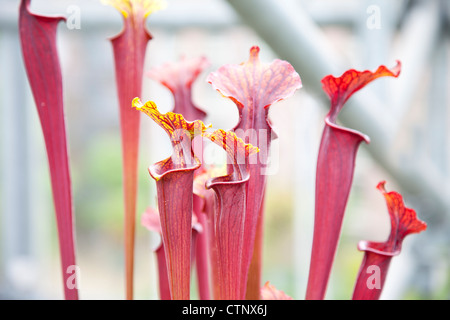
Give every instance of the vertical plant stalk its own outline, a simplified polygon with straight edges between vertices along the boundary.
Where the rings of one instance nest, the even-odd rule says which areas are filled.
[[[198,211],[204,217],[203,220],[204,236],[207,242],[206,254],[209,262],[208,269],[208,275],[204,272],[200,274],[198,270],[198,276],[201,283],[200,288],[204,289],[206,285],[205,283],[208,281],[211,292],[210,296],[217,301],[220,297],[219,279],[220,279],[218,263],[219,259],[217,251],[217,241],[215,231],[216,220],[215,213],[215,198],[216,196],[214,191],[206,188],[206,182],[212,178],[226,174],[223,169],[212,166],[202,170],[197,170],[201,172],[194,177],[194,203],[198,203],[196,207],[194,204],[194,212]],[[200,292],[200,296],[205,296],[205,293]],[[204,278],[209,275],[209,280]]]
[[[140,123],[140,114],[130,107],[131,101],[137,96],[141,95],[145,54],[148,41],[152,38],[145,26],[146,18],[153,12],[160,9],[164,6],[164,2],[160,0],[102,0],[103,3],[111,5],[121,12],[123,16],[124,26],[122,31],[116,36],[111,39],[115,62],[116,82],[118,94],[122,148],[123,174],[124,209],[124,231],[125,253],[126,293],[126,299],[133,300],[134,256],[137,193],[138,184],[137,175]]]
[[[276,59],[271,64],[262,64],[259,59],[259,47],[255,46],[250,49],[250,57],[247,61],[238,65],[225,65],[209,75],[207,79],[214,89],[218,91],[224,96],[232,100],[237,106],[239,113],[239,122],[233,130],[238,137],[260,149],[258,157],[254,157],[254,161],[249,164],[249,171],[250,179],[247,185],[246,207],[244,241],[244,251],[242,263],[242,274],[247,275],[252,258],[255,244],[255,238],[259,216],[262,212],[262,206],[266,181],[271,140],[277,138],[272,129],[268,117],[269,108],[273,103],[287,98],[302,86],[299,76],[288,62]],[[248,292],[247,299],[258,299],[261,285],[261,279],[256,279],[250,287],[243,286],[243,293]],[[254,270],[261,275],[261,261],[257,261]],[[243,282],[247,285],[247,276]],[[262,234],[257,240],[262,240]],[[259,242],[258,246],[262,246]]]
[[[189,59],[182,57],[179,61],[167,63],[153,68],[148,71],[146,75],[154,80],[159,82],[171,91],[174,101],[174,106],[171,112],[182,114],[185,119],[190,121],[199,120],[204,120],[206,113],[195,105],[192,100],[192,85],[199,75],[209,64],[208,60],[204,57],[194,58]],[[197,274],[199,297],[202,300],[210,300],[209,290],[208,265],[206,244],[207,239],[206,232],[199,232],[196,237],[195,259],[195,263]],[[199,211],[198,205],[202,203],[202,199],[194,194],[194,212],[202,225],[205,221],[204,213]],[[199,154],[200,159],[203,157]]]
[[[325,127],[323,132],[318,155],[316,174],[315,216],[314,231],[309,276],[306,295],[306,299],[312,299],[317,300],[324,299],[327,285],[339,238],[344,214],[353,178],[354,169],[357,150],[361,142],[370,143],[369,137],[357,131],[341,127],[336,124],[338,114],[342,109],[346,101],[356,92],[372,81],[380,77],[387,76],[398,77],[401,67],[400,61],[391,71],[382,65],[375,72],[365,71],[348,70],[340,77],[336,78],[330,75],[322,80],[323,88],[330,98],[331,102],[331,108],[325,119]]]
[[[166,258],[171,296],[172,300],[188,300],[190,296],[190,278],[192,223],[193,201],[193,185],[194,171],[202,165],[199,160],[194,154],[192,148],[192,140],[197,136],[201,136],[206,128],[202,121],[186,122],[182,115],[171,112],[161,114],[154,103],[149,100],[144,106],[137,97],[132,104],[136,109],[145,113],[164,129],[170,137],[173,149],[172,156],[149,167],[149,173],[155,179],[157,188],[158,209],[159,209],[163,241],[166,253]]]
[[[192,266],[196,266],[195,265],[198,260],[198,256],[197,251],[199,247],[198,242],[198,240],[203,233],[203,227],[202,225],[199,221],[195,212],[195,198],[193,193],[193,207],[191,223],[192,221],[191,243],[191,272],[192,270]],[[202,251],[200,255],[204,255]],[[195,178],[195,173],[194,175],[194,180]]]
[[[208,60],[205,57],[193,58],[188,59],[183,56],[179,61],[167,63],[153,68],[147,72],[147,76],[159,82],[171,91],[174,101],[174,107],[171,112],[182,114],[185,119],[190,121],[199,120],[204,120],[206,113],[195,105],[192,98],[192,85],[199,75],[209,64]],[[209,275],[207,253],[207,233],[205,229],[203,232],[199,232],[196,237],[195,260],[197,275],[199,294],[201,300],[210,300],[209,283]],[[206,221],[205,213],[201,212],[199,205],[203,204],[203,199],[194,194],[194,212],[203,226]],[[194,150],[198,151],[200,160],[202,159],[202,150]]]
[[[204,57],[194,58],[189,59],[184,57],[182,57],[180,61],[172,63],[166,63],[160,66],[153,68],[147,72],[147,76],[159,82],[172,92],[174,100],[174,107],[172,112],[182,114],[187,121],[204,120],[206,116],[206,113],[195,105],[192,100],[192,85],[199,75],[209,64],[208,60]]]
[[[161,300],[169,300],[171,299],[167,269],[166,255],[162,239],[162,234],[160,218],[158,211],[156,209],[149,207],[144,213],[141,218],[141,224],[149,230],[155,232],[159,235],[161,240],[159,244],[154,251],[156,255],[158,268],[159,290]],[[191,254],[192,259],[196,256],[194,247],[198,241],[198,237],[203,231],[202,225],[198,221],[193,215],[192,224],[192,245],[193,243]]]
[[[387,205],[391,224],[391,232],[386,242],[379,242],[361,241],[358,245],[358,249],[364,252],[364,256],[357,278],[352,298],[354,300],[378,300],[382,292],[389,267],[392,257],[400,254],[403,240],[407,235],[424,231],[427,227],[426,223],[418,219],[415,211],[404,206],[403,196],[396,192],[386,192],[384,180],[377,185],[377,189],[383,194]]]
[[[197,233],[196,242],[196,247],[195,262],[197,274],[199,300],[210,300],[211,298],[210,294],[209,267],[209,250],[208,246],[210,241],[208,235],[208,219],[206,211],[205,213],[206,200],[199,196],[195,191],[196,178],[194,176],[194,188],[193,211],[198,220],[198,222],[202,227],[202,232]]]
[[[161,243],[155,251],[157,259],[158,271],[158,276],[159,290],[160,300],[171,300],[170,290],[168,278],[166,258],[165,255],[166,255],[162,241],[161,242]]]
[[[75,258],[74,224],[71,183],[64,116],[62,78],[56,42],[57,24],[66,18],[60,17],[47,17],[34,14],[29,11],[31,0],[22,0],[19,9],[19,30],[22,50],[25,67],[39,116],[44,137],[48,159],[58,232],[65,300],[78,300],[77,283],[73,283],[73,276],[69,271],[68,267],[76,265]]]
[[[246,275],[243,274],[242,261],[244,249],[245,231],[244,227],[246,208],[246,184],[250,176],[247,168],[250,155],[257,153],[260,150],[250,144],[246,144],[232,132],[226,132],[220,129],[210,133],[204,133],[204,136],[223,148],[227,153],[228,175],[217,177],[210,179],[206,182],[206,187],[213,190],[216,194],[215,224],[214,229],[218,262],[218,275],[219,299],[224,300],[243,300],[246,292],[242,290],[242,286],[245,285]]]
[[[249,267],[247,283],[247,287],[246,300],[257,300],[261,298],[261,293],[259,297],[256,295],[255,288],[260,285],[262,278],[262,267],[261,267],[263,256],[263,245],[264,223],[264,198],[263,198],[259,213],[258,218],[256,229],[255,240],[253,253]]]
[[[161,238],[161,240],[159,244],[154,250],[156,256],[158,269],[158,273],[159,291],[160,300],[170,300],[171,298],[167,271],[167,267],[164,248],[162,240],[162,234],[160,220],[159,215],[156,209],[152,208],[148,208],[142,216],[141,219],[141,224],[149,230],[157,233]]]

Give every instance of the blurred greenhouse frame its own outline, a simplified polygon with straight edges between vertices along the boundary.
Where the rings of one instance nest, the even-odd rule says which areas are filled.
[[[262,62],[279,58],[289,61],[302,78],[303,88],[287,101],[278,102],[271,110],[271,118],[279,137],[275,147],[275,170],[269,178],[267,189],[263,278],[296,299],[303,299],[307,281],[313,228],[315,167],[321,131],[329,103],[319,81],[327,74],[340,75],[347,69],[374,70],[380,65],[394,66],[396,60],[402,61],[402,73],[397,80],[382,79],[356,95],[339,118],[345,125],[370,135],[371,143],[362,146],[357,158],[355,175],[334,268],[331,275],[327,299],[350,299],[362,255],[356,248],[358,240],[385,240],[389,230],[389,220],[383,197],[374,188],[380,180],[387,180],[388,189],[402,192],[406,202],[428,225],[427,231],[405,242],[402,254],[393,260],[381,299],[450,299],[450,293],[450,156],[450,88],[449,47],[450,2],[445,0],[244,0],[167,0],[167,8],[148,17],[148,28],[153,37],[148,46],[145,69],[185,57],[206,56],[212,63],[193,85],[194,101],[209,114],[205,121],[217,128],[231,129],[237,121],[235,106],[212,89],[205,79],[208,73],[225,64],[245,62],[250,46],[260,45]],[[65,107],[74,201],[78,263],[81,271],[80,299],[122,299],[124,289],[123,262],[121,149],[112,52],[108,39],[122,28],[122,18],[116,10],[93,0],[32,0],[32,11],[44,14],[64,14],[70,18],[59,26],[58,39],[64,84]],[[19,0],[0,0],[0,299],[61,299],[58,253],[53,209],[44,144],[20,51],[17,24]],[[169,153],[170,147],[161,129],[142,119],[138,208],[138,220],[148,205],[155,205],[155,188],[146,168]],[[137,228],[135,295],[137,299],[157,299],[156,265],[152,251],[158,238],[139,224]],[[164,112],[172,109],[172,97],[167,89],[145,76],[142,100],[154,100]]]

